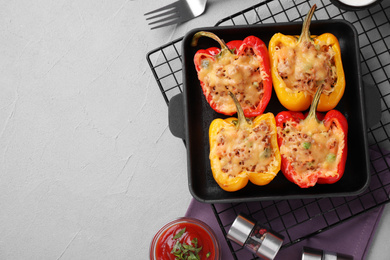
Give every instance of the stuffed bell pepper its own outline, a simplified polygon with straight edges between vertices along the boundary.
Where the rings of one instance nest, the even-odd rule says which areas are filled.
[[[274,88],[280,103],[289,110],[294,111],[303,111],[309,108],[315,93],[319,86],[323,86],[323,91],[318,106],[318,111],[328,111],[336,107],[344,93],[345,85],[345,77],[341,57],[340,45],[337,38],[332,33],[325,33],[318,36],[311,36],[309,29],[312,17],[317,5],[313,5],[306,17],[304,21],[300,37],[278,33],[273,36],[269,43],[269,50],[271,65],[271,70]]]
[[[265,185],[272,181],[280,170],[281,159],[278,147],[276,126],[274,115],[270,113],[263,114],[251,120],[248,119],[244,116],[242,108],[233,94],[229,91],[229,95],[233,99],[237,107],[238,113],[238,118],[216,119],[211,123],[209,130],[210,152],[209,156],[214,179],[222,189],[230,192],[239,190],[247,185],[248,180],[257,185]]]
[[[316,112],[316,110],[323,86],[319,86],[308,114],[306,118],[301,112],[287,111],[280,112],[275,118],[278,131],[278,142],[282,160],[281,165],[281,169],[285,177],[290,181],[302,188],[313,187],[316,183],[323,184],[331,184],[337,182],[343,176],[347,157],[347,140],[348,126],[347,121],[343,114],[336,110],[332,110],[325,114]]]
[[[242,40],[236,40],[226,43],[211,32],[206,32],[202,31],[195,34],[192,42],[192,46],[196,46],[200,37],[204,36],[209,37],[217,41],[221,46],[221,48],[212,47],[207,49],[202,49],[197,51],[194,57],[195,66],[202,89],[207,101],[216,112],[231,116],[237,112],[236,107],[229,95],[229,91],[235,95],[242,107],[246,117],[254,117],[263,113],[271,97],[272,89],[272,82],[267,48],[263,41],[254,36],[249,36]]]

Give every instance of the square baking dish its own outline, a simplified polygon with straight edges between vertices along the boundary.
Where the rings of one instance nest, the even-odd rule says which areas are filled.
[[[238,26],[197,28],[187,33],[183,40],[182,47],[183,69],[183,93],[172,98],[169,105],[169,125],[172,133],[176,136],[184,139],[187,149],[188,179],[189,190],[194,198],[201,202],[212,203],[244,202],[266,200],[296,199],[344,196],[350,196],[360,194],[368,187],[370,179],[370,172],[367,139],[366,109],[364,91],[361,74],[358,38],[356,30],[349,22],[342,20],[329,20],[327,21],[312,21],[310,31],[312,35],[318,35],[328,32],[333,34],[339,39],[346,81],[346,86],[344,95],[335,109],[343,113],[347,119],[349,127],[348,138],[348,154],[344,176],[336,184],[318,184],[311,188],[303,189],[288,181],[281,172],[266,186],[257,186],[249,182],[245,188],[235,192],[228,192],[221,189],[214,180],[210,167],[209,154],[209,124],[216,118],[226,118],[227,116],[217,113],[209,106],[203,94],[193,62],[193,58],[197,50],[204,49],[214,46],[219,47],[218,43],[211,39],[204,37],[200,39],[196,47],[191,47],[191,41],[194,34],[199,31],[209,31],[214,33],[226,42],[233,40],[242,39],[250,35],[258,36],[268,47],[269,40],[277,32],[287,35],[300,35],[302,22]],[[274,91],[265,112],[271,112],[275,115],[280,112],[287,110],[279,102]]]

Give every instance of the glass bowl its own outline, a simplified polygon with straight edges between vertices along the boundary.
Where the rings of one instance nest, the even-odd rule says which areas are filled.
[[[196,236],[197,239],[198,247],[203,246],[202,250],[198,254],[204,257],[200,260],[206,259],[209,260],[221,260],[221,248],[214,232],[207,224],[197,219],[184,217],[173,220],[160,228],[153,238],[150,247],[150,260],[158,260],[175,259],[175,255],[171,254],[172,248],[178,241],[172,238],[180,236],[179,231],[185,227],[186,229],[184,233],[180,239],[184,239],[183,244],[186,243],[188,244],[193,241]],[[210,257],[205,257],[210,251]],[[162,242],[166,240],[166,243]]]
[[[349,11],[359,11],[368,9],[373,7],[378,4],[379,4],[384,0],[359,0],[361,1],[353,0],[330,0],[333,4],[341,9],[343,9]]]

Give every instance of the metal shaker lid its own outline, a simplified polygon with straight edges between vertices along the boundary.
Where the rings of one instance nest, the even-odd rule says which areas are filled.
[[[244,245],[253,228],[255,225],[255,223],[247,218],[243,217],[242,215],[238,215],[227,234],[227,238],[242,246]]]
[[[303,251],[301,260],[322,260],[322,250],[320,250],[312,248],[307,247],[303,247]]]
[[[347,255],[340,253],[336,253],[332,252],[324,251],[324,260],[353,260],[353,257],[349,255]]]
[[[349,255],[327,251],[325,251],[308,247],[303,247],[302,260],[353,260],[353,257]]]
[[[283,243],[283,237],[279,237],[269,232],[265,235],[264,241],[263,239],[262,243],[257,252],[257,255],[260,256],[265,259],[270,259],[270,260],[274,259],[279,250]]]

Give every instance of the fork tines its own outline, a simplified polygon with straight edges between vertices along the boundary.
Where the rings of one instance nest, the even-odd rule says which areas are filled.
[[[171,25],[179,23],[180,19],[179,13],[177,9],[177,5],[179,1],[176,1],[176,2],[154,10],[144,14],[146,16],[154,14],[156,15],[154,15],[146,18],[146,20],[159,19],[149,23],[149,25],[155,25],[153,24],[164,23],[157,26],[152,27],[151,29],[155,29],[170,25]],[[157,18],[162,18],[160,19]],[[167,22],[165,23],[162,22]]]

